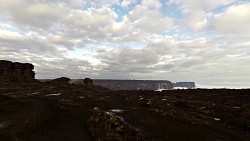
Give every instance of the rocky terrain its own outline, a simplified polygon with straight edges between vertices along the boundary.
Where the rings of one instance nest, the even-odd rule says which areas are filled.
[[[102,141],[163,141],[170,140],[177,141],[188,140],[192,141],[197,140],[212,140],[219,141],[223,140],[240,141],[246,141],[250,140],[250,90],[246,89],[237,90],[231,89],[202,89],[172,90],[159,91],[145,90],[128,90],[112,91],[106,88],[93,84],[93,80],[87,78],[83,80],[83,84],[69,84],[70,78],[62,77],[51,81],[41,82],[34,79],[31,66],[27,68],[21,63],[17,63],[20,67],[16,67],[13,63],[7,62],[10,72],[2,71],[0,85],[0,140],[3,141]],[[6,71],[6,61],[2,66]],[[17,68],[19,68],[19,73],[14,73]]]
[[[117,140],[121,141],[130,140],[153,140],[157,141],[174,140],[250,140],[250,103],[250,90],[213,89],[168,90],[160,92],[143,90],[133,91],[111,91],[105,88],[91,84],[91,80],[86,80],[84,84],[68,84],[69,79],[65,78],[61,78],[48,82],[10,82],[0,83],[0,137],[1,141],[66,141],[70,140],[75,141],[98,140]]]

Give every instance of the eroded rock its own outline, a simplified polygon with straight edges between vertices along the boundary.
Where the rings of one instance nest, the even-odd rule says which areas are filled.
[[[95,139],[96,140],[109,141],[113,140],[122,141],[129,141],[127,140],[140,141],[153,140],[153,139],[141,133],[130,128],[123,120],[123,119],[109,112],[106,112],[98,108],[95,108],[91,110],[92,114],[88,122],[88,129],[90,133]]]
[[[0,60],[0,82],[22,82],[31,81],[35,80],[35,75],[34,70],[33,72],[34,66],[32,64],[26,63],[13,62],[5,60]]]

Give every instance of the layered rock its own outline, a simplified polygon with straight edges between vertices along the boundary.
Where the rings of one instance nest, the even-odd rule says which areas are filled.
[[[103,87],[105,87],[111,90],[150,90],[167,89],[173,89],[173,83],[169,81],[165,80],[164,81],[162,80],[106,80],[96,79],[92,81],[95,85],[99,85]]]
[[[3,82],[16,82],[31,81],[35,79],[35,75],[34,70],[33,72],[34,67],[33,65],[29,63],[25,63],[13,62],[5,60],[0,60],[0,81]]]
[[[176,82],[175,84],[174,82],[174,87],[180,87],[191,88],[195,88],[196,86],[195,87],[195,82]]]

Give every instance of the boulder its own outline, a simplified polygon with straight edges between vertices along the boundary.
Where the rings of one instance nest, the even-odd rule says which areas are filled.
[[[55,79],[51,81],[52,84],[58,86],[64,86],[68,84],[69,84],[70,79],[66,77],[62,77]]]
[[[93,80],[89,78],[85,78],[83,81],[84,84],[87,85],[93,85]]]

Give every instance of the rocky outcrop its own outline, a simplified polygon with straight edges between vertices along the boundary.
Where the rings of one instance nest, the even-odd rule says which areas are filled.
[[[84,84],[87,85],[93,85],[93,80],[89,78],[85,78],[83,81]]]
[[[54,85],[67,85],[69,83],[70,79],[66,77],[59,77],[61,78],[57,78],[49,82],[52,83]]]
[[[167,89],[173,89],[173,83],[169,81],[165,80],[110,80],[94,79],[93,82],[95,85],[99,85],[103,87],[105,87],[111,90],[150,90]]]
[[[13,62],[5,60],[0,60],[0,82],[20,82],[31,81],[35,79],[35,75],[34,70],[33,72],[34,67],[33,65],[29,63],[25,63]]]
[[[176,82],[175,84],[174,82],[174,87],[180,87],[191,88],[195,88],[196,86],[195,87],[195,82]]]

